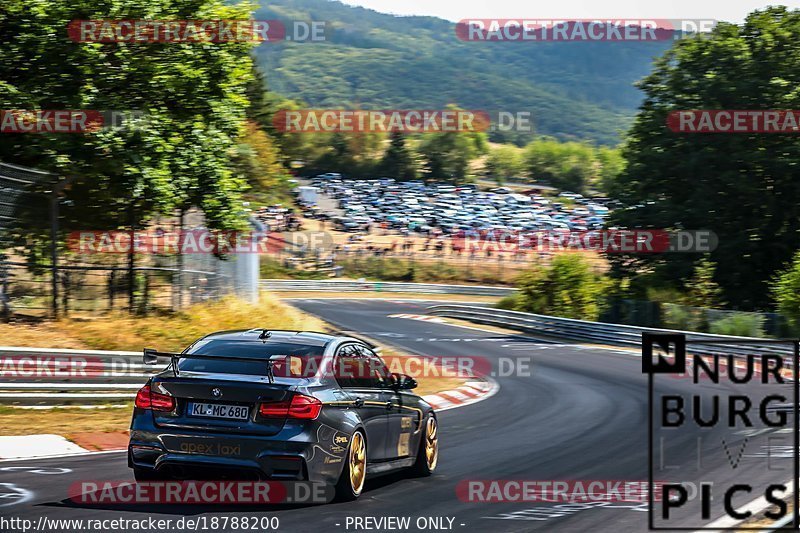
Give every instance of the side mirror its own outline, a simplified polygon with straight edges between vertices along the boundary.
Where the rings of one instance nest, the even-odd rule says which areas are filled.
[[[416,388],[418,385],[417,381],[413,378],[407,375],[397,373],[393,373],[392,375],[394,379],[394,388],[398,390],[410,390]]]
[[[145,348],[143,352],[143,363],[146,365],[155,365],[158,363],[158,359],[157,350],[150,348]]]

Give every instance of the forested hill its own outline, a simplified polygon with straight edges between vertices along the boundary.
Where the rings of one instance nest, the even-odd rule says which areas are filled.
[[[642,96],[633,84],[650,71],[652,60],[670,46],[670,42],[639,43],[635,42],[463,42],[456,37],[454,23],[433,17],[398,17],[328,0],[261,0],[262,7],[254,15],[259,19],[326,21],[326,41],[318,43],[264,43],[256,49],[257,58],[266,75],[270,89],[317,107],[361,106],[365,108],[438,108],[451,102],[468,109],[532,111],[537,134],[552,135],[562,139],[587,139],[606,144],[618,142],[620,132],[626,130]]]

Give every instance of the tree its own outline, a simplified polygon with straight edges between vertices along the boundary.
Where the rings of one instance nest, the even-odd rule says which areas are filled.
[[[249,120],[236,148],[234,163],[238,172],[248,183],[251,189],[277,201],[281,201],[281,195],[289,190],[288,173],[281,161],[282,157],[274,140],[254,122]]]
[[[414,159],[406,144],[405,137],[401,131],[391,132],[389,138],[389,145],[379,166],[380,172],[382,175],[404,181],[411,180],[416,178],[416,168]]]
[[[791,263],[775,277],[772,284],[771,291],[772,296],[777,305],[777,311],[787,319],[790,325],[795,332],[800,331],[800,252],[796,252]]]
[[[517,283],[518,293],[511,304],[515,310],[571,318],[589,320],[598,320],[601,311],[605,292],[610,286],[608,279],[594,271],[588,261],[578,254],[566,253],[555,256],[550,266],[545,268],[536,267],[521,275]]]
[[[596,184],[597,188],[612,197],[617,197],[613,189],[617,182],[618,176],[624,171],[625,165],[625,160],[622,155],[620,148],[614,147],[615,148],[600,146],[596,152],[596,157],[600,167],[598,179]]]
[[[221,0],[156,0],[144,3],[133,0],[43,0],[39,2],[8,0],[0,11],[0,109],[136,110],[144,119],[131,126],[81,134],[3,134],[0,159],[75,177],[67,196],[71,201],[64,210],[66,228],[111,228],[141,225],[156,213],[171,214],[174,209],[194,205],[201,207],[211,228],[233,227],[241,222],[239,198],[245,184],[231,170],[231,152],[242,130],[248,103],[245,90],[252,77],[251,44],[230,42],[212,45],[189,43],[152,44],[144,43],[79,43],[68,39],[67,24],[74,19],[200,19],[243,20],[251,17],[245,7],[224,5]],[[31,217],[29,228],[41,227],[42,217]]]
[[[504,183],[506,178],[513,177],[518,177],[524,174],[525,170],[521,150],[513,145],[500,145],[490,150],[486,163],[487,174],[496,180],[500,184]]]
[[[250,116],[259,124],[260,128],[276,141],[283,156],[283,162],[288,168],[292,168],[293,163],[308,164],[318,160],[328,149],[328,144],[331,136],[326,134],[306,134],[284,131],[276,121],[276,116],[280,118],[279,111],[293,111],[308,108],[308,105],[303,102],[286,98],[274,92],[263,92],[267,82],[262,82],[260,95],[256,98],[258,103],[252,111]]]
[[[547,183],[559,189],[583,193],[595,179],[599,166],[595,156],[594,148],[588,144],[572,142],[560,142],[554,139],[545,138],[532,141],[524,148],[524,162],[527,169],[527,174],[533,179]]]
[[[488,148],[486,134],[480,131],[449,131],[440,133],[424,133],[417,150],[423,161],[423,169],[427,179],[449,181],[455,183],[463,183],[470,175],[470,163],[478,156],[486,152]],[[450,105],[446,108],[453,111],[459,110],[458,106]]]
[[[356,166],[356,154],[352,147],[347,134],[337,132],[332,134],[312,134],[318,137],[312,140],[318,141],[320,135],[324,135],[327,140],[328,149],[324,151],[320,157],[311,163],[312,168],[322,171],[332,171],[341,172],[350,177],[350,174]]]
[[[716,265],[707,258],[699,259],[696,264],[693,275],[685,284],[686,292],[684,299],[686,305],[697,307],[716,308],[720,308],[724,306],[722,299],[722,291],[720,287],[714,280]]]
[[[795,135],[767,134],[706,134],[674,133],[665,126],[670,111],[693,109],[798,109],[800,93],[794,89],[800,82],[800,58],[796,46],[800,33],[800,12],[773,7],[750,14],[741,26],[720,22],[710,34],[681,40],[655,63],[654,71],[639,85],[646,95],[623,150],[627,168],[615,182],[614,191],[629,208],[614,212],[612,223],[629,227],[656,228],[712,229],[718,236],[719,246],[710,254],[717,267],[714,279],[721,285],[726,302],[743,309],[759,309],[770,305],[768,283],[800,246],[800,182],[797,178],[796,162],[800,157],[800,139]],[[635,277],[643,272],[678,287],[691,273],[698,254],[674,253],[613,257],[615,273]]]

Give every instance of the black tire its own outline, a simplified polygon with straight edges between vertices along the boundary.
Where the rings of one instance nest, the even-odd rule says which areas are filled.
[[[410,471],[413,476],[418,477],[427,477],[433,474],[438,464],[438,421],[431,413],[426,419],[422,428],[416,460]],[[432,460],[429,460],[429,444],[430,440],[429,435],[432,426],[433,430],[433,455]]]
[[[363,490],[364,483],[366,476],[367,444],[362,430],[357,430],[351,438],[347,450],[341,475],[335,487],[335,501],[342,502],[357,500]],[[359,447],[363,444],[363,452],[357,455],[363,455],[361,469],[362,467],[360,487],[354,487],[353,478],[358,476],[353,476],[352,463],[352,455],[357,453],[354,446]]]

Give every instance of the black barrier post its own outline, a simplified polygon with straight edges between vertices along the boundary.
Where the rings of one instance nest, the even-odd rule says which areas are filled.
[[[144,284],[142,294],[141,314],[147,315],[149,307],[150,287],[150,272],[146,271],[143,271],[143,280]]]
[[[130,245],[128,253],[128,263],[127,268],[128,276],[127,280],[128,284],[128,305],[129,313],[132,314],[136,313],[135,306],[135,249],[135,224],[134,203],[131,201],[128,212],[129,223]]]
[[[73,177],[66,177],[54,185],[51,194],[51,226],[50,230],[51,244],[51,274],[52,308],[53,318],[57,319],[59,314],[58,289],[58,258],[59,208],[60,199],[66,186],[72,181]]]
[[[69,314],[70,283],[71,283],[69,270],[59,274],[63,285],[62,300],[62,304],[63,316],[68,316]]]
[[[115,271],[111,269],[108,282],[108,289],[109,311],[113,311],[114,304],[115,288]]]
[[[51,244],[51,283],[52,313],[54,319],[58,319],[59,313],[58,288],[58,243],[57,239],[58,231],[59,203],[59,197],[55,187],[51,197],[51,226],[50,230]]]
[[[7,322],[10,317],[9,292],[9,282],[8,284],[9,272],[6,263],[7,258],[4,253],[0,252],[0,305],[2,305],[2,314],[3,320]]]

